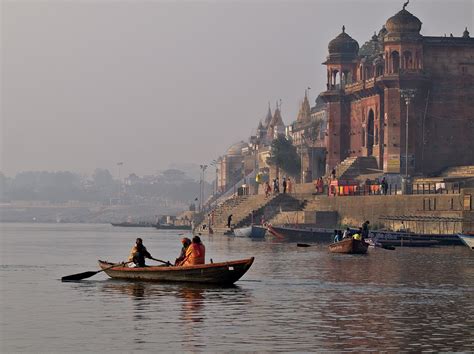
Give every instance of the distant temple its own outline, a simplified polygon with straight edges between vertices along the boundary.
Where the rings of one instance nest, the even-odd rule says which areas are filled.
[[[319,95],[327,104],[327,132],[324,143],[327,150],[326,166],[330,170],[349,157],[362,156],[375,158],[380,169],[388,173],[423,175],[435,173],[449,166],[474,164],[474,115],[472,110],[474,99],[474,40],[466,29],[460,37],[434,37],[420,35],[421,21],[403,7],[402,10],[387,20],[385,26],[361,47],[342,27],[342,32],[328,44],[329,55],[323,64],[327,66],[327,90]]]

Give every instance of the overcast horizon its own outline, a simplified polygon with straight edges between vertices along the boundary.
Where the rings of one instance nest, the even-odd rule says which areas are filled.
[[[2,1],[1,25],[1,118],[0,171],[10,177],[21,171],[40,170],[67,170],[90,175],[96,167],[107,168],[117,178],[117,162],[123,162],[122,177],[133,172],[139,175],[153,174],[174,164],[206,164],[224,153],[231,144],[248,138],[266,113],[269,101],[273,112],[277,100],[282,100],[282,115],[286,125],[295,120],[305,89],[311,87],[309,94],[312,106],[318,94],[326,88],[326,69],[321,63],[326,59],[328,43],[341,32],[341,27],[362,46],[392,16],[402,9],[403,1],[268,1],[176,2],[148,1],[126,2],[98,0],[94,1]],[[469,0],[445,1],[411,0],[407,9],[423,22],[421,34],[431,36],[461,36],[466,26],[473,36],[474,2]]]

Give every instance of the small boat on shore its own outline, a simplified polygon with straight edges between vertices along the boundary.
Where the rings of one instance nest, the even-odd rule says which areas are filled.
[[[107,262],[99,260],[99,266],[109,277],[117,279],[162,282],[183,282],[226,285],[231,285],[241,278],[248,270],[254,261],[254,257],[247,259],[226,262],[186,266],[152,266],[131,268],[121,263],[114,267],[114,263]]]
[[[366,254],[369,246],[367,242],[351,238],[347,238],[342,240],[338,242],[333,243],[328,246],[331,253],[355,254]]]
[[[266,228],[262,226],[252,225],[249,226],[240,228],[236,228],[232,231],[236,237],[240,237],[259,238],[264,238],[266,232]]]
[[[474,235],[472,234],[458,234],[459,239],[468,247],[472,250],[474,250]]]

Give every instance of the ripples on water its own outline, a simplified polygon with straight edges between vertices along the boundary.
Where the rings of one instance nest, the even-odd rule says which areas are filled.
[[[256,260],[251,269],[237,285],[229,288],[176,284],[135,283],[111,280],[101,273],[82,282],[60,283],[61,276],[97,269],[97,258],[119,261],[125,258],[137,235],[141,235],[154,257],[173,260],[179,252],[179,233],[144,229],[124,229],[103,225],[45,225],[3,224],[1,231],[0,301],[1,327],[1,352],[161,351],[361,351],[365,350],[406,351],[473,351],[474,305],[474,252],[462,247],[449,247],[387,250],[373,249],[365,256],[333,255],[328,253],[325,245],[315,244],[308,248],[297,248],[295,243],[256,242],[223,236],[203,237],[209,257],[216,262],[255,256]]]

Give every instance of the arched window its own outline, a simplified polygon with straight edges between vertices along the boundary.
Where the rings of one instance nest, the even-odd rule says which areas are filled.
[[[371,108],[369,111],[367,122],[367,156],[371,156],[373,151],[374,139],[374,112]]]
[[[395,74],[399,73],[400,65],[400,57],[398,52],[397,51],[393,51],[391,54],[392,69],[392,73],[396,73]]]
[[[365,129],[366,128],[362,127],[361,135],[361,139],[362,147],[365,147]]]
[[[412,55],[410,51],[406,51],[403,53],[403,57],[404,67],[405,69],[409,69],[413,68]]]

